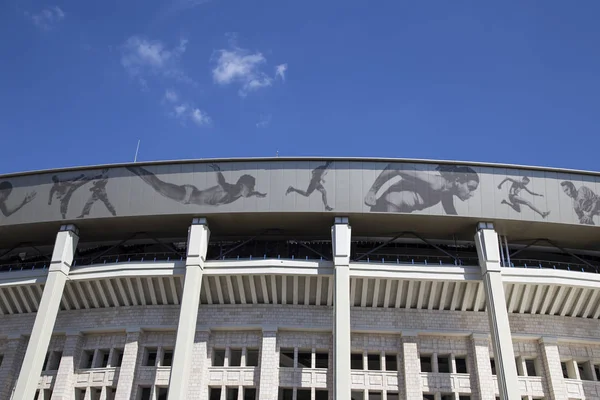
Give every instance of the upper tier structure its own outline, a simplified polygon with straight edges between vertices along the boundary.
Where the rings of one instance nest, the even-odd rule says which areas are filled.
[[[600,232],[592,226],[600,220],[600,174],[591,172],[479,163],[390,159],[310,158],[264,158],[260,159],[231,159],[136,163],[0,175],[0,236],[16,239],[22,236],[35,239],[31,224],[36,224],[36,230],[54,232],[59,224],[76,221],[79,227],[91,234],[115,229],[126,230],[133,220],[168,228],[169,224],[186,223],[191,215],[201,215],[211,218],[211,225],[218,235],[219,227],[233,228],[242,234],[246,227],[295,229],[305,231],[322,220],[325,228],[333,215],[351,216],[356,233],[370,235],[402,229],[417,231],[433,235],[458,234],[465,229],[465,236],[472,237],[473,223],[480,220],[493,221],[499,232],[517,238],[550,238],[572,247],[585,247],[599,240]]]

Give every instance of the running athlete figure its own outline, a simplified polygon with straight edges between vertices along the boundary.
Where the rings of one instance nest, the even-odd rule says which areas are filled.
[[[324,177],[327,173],[328,169],[332,163],[332,161],[327,161],[326,164],[320,166],[316,168],[312,171],[312,177],[310,182],[306,191],[294,188],[293,186],[289,186],[286,192],[286,196],[287,195],[292,192],[295,192],[305,197],[309,197],[315,190],[319,191],[321,194],[323,203],[327,211],[331,211],[334,209],[328,205],[326,189],[323,185],[325,182]]]
[[[177,185],[163,181],[147,170],[141,167],[131,166],[126,168],[137,175],[161,195],[184,204],[210,205],[217,206],[231,203],[242,197],[250,197],[254,196],[264,198],[266,194],[255,191],[255,178],[250,175],[242,175],[235,184],[227,183],[218,165],[214,164],[210,164],[211,168],[217,173],[217,185],[201,190],[192,185]]]
[[[66,216],[70,200],[73,194],[76,190],[90,181],[95,179],[99,179],[102,175],[90,177],[86,177],[84,173],[72,178],[60,180],[56,174],[52,178],[54,184],[49,193],[48,205],[51,205],[55,194],[60,203],[60,211],[63,219],[66,219]]]
[[[16,206],[9,208],[6,204],[6,202],[11,193],[13,189],[12,184],[8,181],[4,181],[0,183],[0,212],[6,217],[10,216],[21,209],[24,206],[30,202],[35,198],[37,193],[33,191],[25,195],[24,199]]]
[[[379,212],[397,212],[408,213],[425,209],[440,203],[447,215],[458,215],[454,203],[454,196],[458,197],[461,201],[465,201],[472,197],[479,184],[478,174],[470,167],[450,165],[439,165],[435,171],[422,171],[402,169],[403,164],[389,164],[376,179],[365,197],[365,204],[371,207],[370,211]],[[385,183],[398,176],[401,180],[393,184],[382,194],[377,199],[377,193]]]
[[[99,200],[102,201],[110,213],[114,216],[118,215],[117,214],[113,206],[109,200],[106,191],[106,185],[108,182],[108,169],[104,169],[101,175],[97,176],[95,181],[92,186],[89,190],[92,194],[85,204],[81,214],[81,215],[76,218],[83,218],[89,214],[94,203]]]
[[[524,190],[531,195],[543,197],[543,195],[532,192],[527,186],[531,180],[528,177],[524,176],[520,181],[507,177],[498,185],[498,189],[501,189],[504,183],[508,181],[513,182],[509,190],[508,199],[510,200],[502,200],[501,204],[507,204],[517,212],[521,213],[521,205],[526,205],[545,219],[550,213],[550,211],[543,212],[538,209],[529,201],[520,197],[520,192]]]
[[[563,181],[561,184],[563,190],[567,195],[573,199],[573,208],[579,219],[580,223],[590,225],[595,225],[593,218],[595,216],[600,215],[600,196],[596,195],[592,190],[585,186],[580,186],[578,190],[573,183],[569,181]]]

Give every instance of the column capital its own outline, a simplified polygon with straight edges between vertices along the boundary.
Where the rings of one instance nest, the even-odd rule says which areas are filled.
[[[73,224],[65,224],[60,226],[59,232],[68,231],[72,232],[77,235],[79,235],[79,230],[77,226]]]
[[[483,230],[484,229],[495,230],[494,224],[491,222],[484,221],[480,221],[477,225],[477,231]]]
[[[191,226],[192,225],[207,225],[208,227],[208,223],[207,218],[203,217],[194,217],[192,220]]]
[[[263,334],[268,333],[275,333],[275,335],[278,331],[278,327],[276,326],[263,326],[262,328],[262,332]]]
[[[417,338],[419,334],[419,331],[417,330],[402,330],[402,338]]]
[[[334,220],[334,224],[345,224],[345,225],[349,224],[349,221],[348,217],[344,217],[340,216],[341,217],[335,217]]]
[[[558,345],[558,338],[556,337],[548,336],[544,336],[539,339],[539,343],[545,345]]]
[[[477,332],[473,332],[471,335],[471,339],[474,340],[482,340],[489,341],[490,335],[487,333]]]

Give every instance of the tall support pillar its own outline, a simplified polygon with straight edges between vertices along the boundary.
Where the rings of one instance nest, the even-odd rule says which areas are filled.
[[[21,400],[33,400],[36,391],[45,357],[54,327],[67,278],[70,270],[79,238],[77,228],[73,225],[62,225],[57,235],[49,269],[44,289],[26,351],[15,389],[14,398]]]
[[[19,335],[14,336],[9,336],[4,351],[2,363],[0,365],[0,399],[10,399],[14,388],[15,371],[18,371],[21,365],[26,343],[25,339]]]
[[[173,363],[171,370],[168,398],[172,400],[185,399],[187,395],[189,379],[192,366],[192,360],[190,356],[193,352],[197,321],[203,272],[210,232],[205,218],[194,218],[188,233],[188,240],[185,278],[175,345]]]
[[[75,380],[75,360],[81,349],[83,336],[78,332],[68,332],[66,336],[64,348],[56,376],[53,390],[51,400],[72,400]]]
[[[258,395],[261,400],[277,400],[278,396],[279,374],[279,364],[277,348],[277,327],[264,327],[262,334],[262,340],[260,352],[260,364],[261,366],[260,371],[259,388]]]
[[[126,338],[121,366],[119,369],[119,373],[115,400],[130,400],[133,390],[133,385],[135,377],[139,350],[139,342],[141,333],[139,329],[133,327],[127,331]]]
[[[539,342],[539,346],[542,360],[544,366],[548,388],[549,399],[554,400],[560,400],[565,399],[568,397],[564,378],[561,366],[561,363],[557,339],[553,337],[542,337]]]
[[[334,361],[334,383],[333,388],[334,400],[345,400],[350,399],[351,391],[351,373],[350,364],[351,342],[350,297],[350,274],[351,228],[346,217],[336,217],[332,230],[332,240],[334,267],[334,325],[333,329],[334,343],[333,357]]]
[[[420,361],[418,349],[418,332],[414,331],[403,331],[401,340],[402,346],[402,368],[401,370],[404,376],[404,398],[408,400],[420,400],[423,398],[422,387],[422,381],[420,371]]]
[[[487,305],[487,312],[495,359],[500,397],[503,400],[521,400],[510,327],[501,272],[498,236],[492,223],[479,223],[475,239],[484,286]]]

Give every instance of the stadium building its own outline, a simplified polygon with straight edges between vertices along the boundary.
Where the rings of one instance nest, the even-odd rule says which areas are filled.
[[[0,177],[0,399],[38,400],[250,400],[391,400],[600,399],[600,228],[600,173],[493,164],[387,159],[309,159],[267,158],[139,163],[12,174]]]

